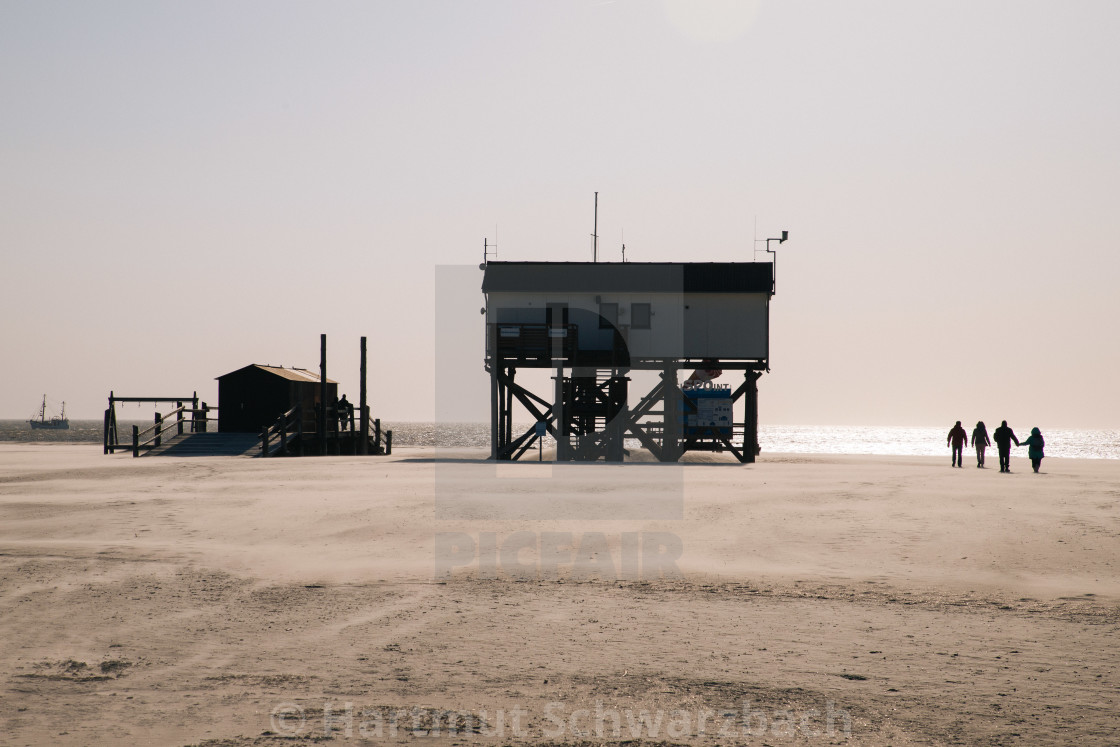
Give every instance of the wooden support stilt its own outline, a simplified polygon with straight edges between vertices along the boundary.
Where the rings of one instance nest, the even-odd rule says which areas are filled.
[[[327,397],[327,334],[321,334],[320,387],[320,403],[318,428],[320,445],[320,455],[327,455],[327,410],[328,406]]]
[[[563,367],[559,366],[555,370],[554,400],[553,409],[555,415],[556,461],[568,461],[570,452],[566,420],[566,414],[563,407],[564,395],[564,386]]]
[[[744,372],[744,405],[745,409],[744,418],[744,437],[742,463],[754,463],[760,451],[758,440],[758,397],[757,382],[762,372],[749,370]]]
[[[367,402],[367,338],[363,335],[360,339],[360,400],[359,407],[361,428],[360,430],[359,453],[366,456],[369,452],[369,410]]]

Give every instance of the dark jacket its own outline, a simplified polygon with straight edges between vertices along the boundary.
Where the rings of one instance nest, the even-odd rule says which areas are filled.
[[[968,433],[958,424],[952,428],[948,435],[947,443],[951,443],[955,447],[962,447],[968,440]]]
[[[986,428],[977,427],[973,430],[971,440],[971,445],[975,446],[978,445],[986,447],[991,445],[991,442],[987,432]]]
[[[1010,427],[1006,426],[1001,426],[996,428],[993,434],[993,438],[995,442],[1000,449],[1006,450],[1010,449],[1010,443],[1014,440],[1016,447],[1021,444]]]
[[[1038,427],[1032,429],[1031,436],[1024,440],[1023,444],[1029,447],[1028,457],[1032,459],[1040,459],[1044,457],[1043,449],[1045,444],[1044,439]]]

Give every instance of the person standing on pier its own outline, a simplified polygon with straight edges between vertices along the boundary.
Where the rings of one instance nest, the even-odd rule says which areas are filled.
[[[352,430],[354,408],[352,403],[348,402],[345,393],[337,403],[336,410],[339,421],[339,431],[347,430],[347,425],[350,424]]]
[[[952,466],[959,467],[963,467],[963,446],[968,440],[968,434],[963,428],[960,421],[956,421],[955,426],[950,430],[947,440],[947,446],[951,446],[953,459]]]

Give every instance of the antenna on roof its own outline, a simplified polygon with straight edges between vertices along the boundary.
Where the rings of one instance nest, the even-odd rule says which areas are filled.
[[[593,262],[597,262],[597,217],[598,193],[596,190],[594,201],[594,223],[592,236],[593,240]]]
[[[622,262],[625,263],[626,261],[626,248],[624,240],[624,229],[619,233],[621,233],[622,243],[621,250],[622,258]]]

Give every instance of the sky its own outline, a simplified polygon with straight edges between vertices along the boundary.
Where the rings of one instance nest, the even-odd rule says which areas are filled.
[[[45,392],[75,418],[100,418],[110,391],[129,396],[198,395],[216,404],[216,377],[253,362],[317,369],[320,333],[329,335],[329,375],[355,396],[360,336],[369,338],[371,404],[383,421],[432,420],[439,381],[456,380],[454,419],[487,419],[479,294],[483,241],[498,242],[498,260],[590,261],[594,192],[599,192],[599,258],[638,261],[752,261],[760,239],[791,233],[778,252],[777,292],[771,306],[771,370],[758,382],[762,424],[951,425],[956,420],[1058,428],[1119,428],[1120,230],[1120,4],[1107,0],[982,0],[927,2],[888,0],[686,0],[214,2],[0,0],[0,418],[29,417]],[[477,353],[440,354],[440,319],[460,306],[479,319]],[[441,277],[467,286],[437,291]]]

